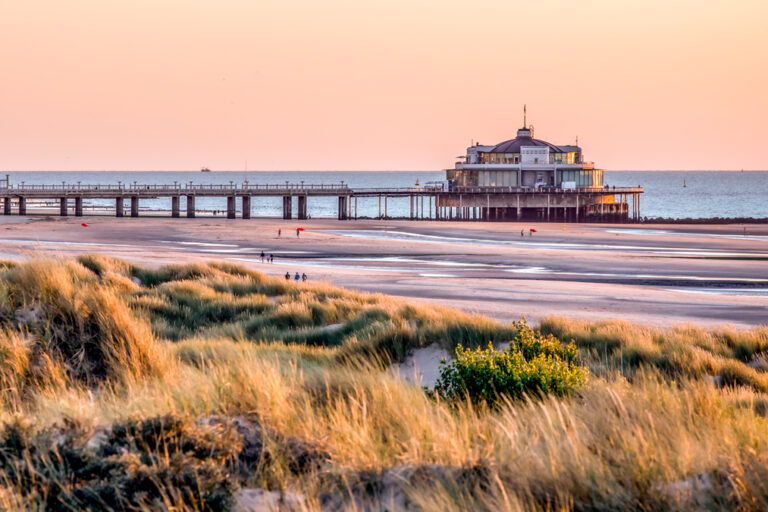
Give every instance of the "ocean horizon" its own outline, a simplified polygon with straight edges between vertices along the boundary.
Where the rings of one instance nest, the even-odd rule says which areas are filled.
[[[604,184],[618,187],[641,186],[646,190],[640,199],[641,217],[682,219],[690,218],[768,218],[768,204],[763,199],[768,196],[768,171],[716,171],[712,170],[696,171],[630,171],[615,170],[604,172]],[[140,183],[151,185],[182,183],[207,184],[224,184],[249,182],[253,184],[279,184],[287,181],[292,183],[325,184],[344,182],[353,188],[394,187],[407,187],[445,179],[445,171],[324,171],[310,170],[288,171],[215,171],[203,173],[199,171],[46,171],[7,171],[11,184],[42,184],[49,185],[65,183],[95,184]],[[318,218],[332,218],[336,216],[336,198],[314,197],[308,201],[308,214]],[[280,216],[282,211],[281,198],[254,198],[251,209],[253,216]],[[391,217],[407,216],[409,207],[408,198],[390,198],[388,208]],[[226,198],[197,198],[198,210],[226,210]],[[378,214],[378,202],[376,198],[360,198],[358,202],[359,215],[372,217]],[[141,201],[141,209],[170,211],[170,198],[160,198]],[[114,206],[110,200],[86,200],[86,207]]]

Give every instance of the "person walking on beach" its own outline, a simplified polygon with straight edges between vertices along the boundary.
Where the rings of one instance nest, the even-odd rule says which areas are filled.
[[[270,264],[274,263],[274,256],[275,255],[271,254],[269,256],[269,262]]]
[[[302,273],[302,274],[301,278],[302,282],[306,282],[308,278],[306,274],[307,273]]]
[[[299,228],[296,229],[296,235],[298,239],[300,237],[300,233],[301,229]]]
[[[535,230],[531,229],[529,231],[529,237],[532,237],[534,231]]]
[[[281,238],[281,230],[279,227],[278,232],[278,238]]]
[[[265,254],[263,250],[262,250],[260,255],[261,259],[261,262],[264,263],[265,258]]]
[[[525,234],[524,236],[524,229],[521,229],[520,235],[521,233],[521,238],[524,238]]]
[[[288,282],[291,278],[291,277],[289,272],[287,272],[286,271],[285,278]]]
[[[298,282],[300,280],[300,276],[298,272],[296,272],[294,278],[295,282]]]

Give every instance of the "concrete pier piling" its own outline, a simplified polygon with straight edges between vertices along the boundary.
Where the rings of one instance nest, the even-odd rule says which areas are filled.
[[[348,204],[348,200],[347,196],[338,196],[338,220],[348,220],[348,210],[347,212]]]
[[[119,197],[115,199],[116,208],[116,217],[123,217],[124,215],[124,209],[123,198]]]
[[[292,196],[283,196],[283,219],[288,220],[292,219]]]
[[[251,196],[242,196],[242,219],[251,219]]]
[[[81,197],[76,197],[75,200],[75,216],[78,217],[82,217],[83,215],[83,198]]]
[[[131,217],[135,218],[139,216],[139,198],[136,196],[132,196],[130,199],[130,213]]]
[[[307,195],[301,195],[297,197],[297,207],[298,211],[297,213],[298,219],[302,220],[307,219]]]
[[[62,197],[59,199],[60,205],[60,216],[67,216],[68,214],[68,208],[67,210],[68,205],[68,201],[66,197]]]
[[[4,215],[10,215],[12,214],[11,205],[12,198],[10,197],[5,197],[4,200]]]
[[[227,219],[236,219],[236,200],[235,196],[227,196]]]
[[[186,214],[187,218],[195,218],[195,196],[191,195],[187,195],[186,198],[186,207],[187,211]]]
[[[180,216],[180,197],[178,196],[172,196],[171,199],[171,217],[174,218],[179,218]]]

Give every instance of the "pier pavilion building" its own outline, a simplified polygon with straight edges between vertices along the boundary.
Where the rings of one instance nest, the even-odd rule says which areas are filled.
[[[595,168],[593,162],[584,162],[581,148],[576,145],[557,145],[533,137],[533,127],[523,127],[517,131],[517,137],[492,146],[478,144],[468,147],[463,162],[457,162],[454,170],[449,170],[447,178],[452,185],[460,187],[520,187],[532,190],[538,190],[544,187],[550,187],[562,189],[589,188],[603,188],[603,170]]]
[[[574,145],[557,145],[534,137],[533,127],[526,124],[524,119],[523,127],[518,130],[515,138],[493,145],[472,144],[452,169],[445,170],[450,194],[440,198],[440,207],[447,208],[449,216],[458,209],[459,219],[479,217],[484,220],[603,221],[623,221],[630,219],[630,199],[632,207],[631,218],[639,218],[639,199],[642,189],[614,188],[604,183],[603,170],[595,167],[594,163],[584,161],[581,147]]]

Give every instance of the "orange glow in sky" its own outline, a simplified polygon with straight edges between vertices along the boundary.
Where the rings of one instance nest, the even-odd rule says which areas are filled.
[[[130,0],[24,0],[0,2],[0,170],[85,169],[147,170],[244,169],[293,170],[442,169],[450,166],[473,140],[489,145],[513,137],[522,120],[523,103],[538,138],[569,145],[578,136],[586,158],[607,169],[768,169],[768,0],[545,0],[540,2],[425,0],[293,0]]]

